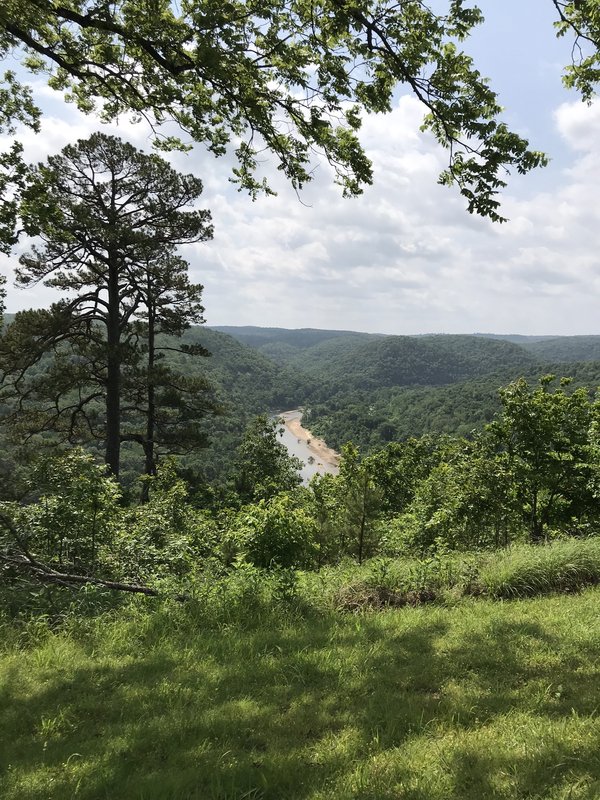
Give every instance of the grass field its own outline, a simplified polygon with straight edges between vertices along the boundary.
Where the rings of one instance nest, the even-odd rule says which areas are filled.
[[[69,798],[124,800],[259,800],[486,800],[490,798],[541,800],[597,800],[600,796],[600,624],[600,588],[589,588],[580,594],[508,601],[463,598],[452,607],[431,606],[355,614],[330,612],[304,613],[247,609],[242,617],[211,623],[195,604],[176,607],[145,600],[113,615],[76,623],[52,634],[42,624],[23,633],[7,625],[0,630],[0,793],[2,800],[62,800]]]

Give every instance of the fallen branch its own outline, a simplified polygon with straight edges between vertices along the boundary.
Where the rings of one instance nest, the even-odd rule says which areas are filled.
[[[4,525],[11,533],[20,552],[0,552],[0,561],[21,570],[24,570],[41,582],[65,586],[88,585],[96,585],[110,590],[126,592],[155,597],[164,596],[157,590],[141,584],[132,584],[102,579],[92,576],[61,572],[40,561],[31,554],[13,522],[7,515],[0,512],[0,524]],[[180,602],[184,602],[190,599],[188,595],[177,595],[173,598]]]
[[[59,572],[36,560],[25,556],[9,555],[0,552],[0,560],[18,568],[25,568],[38,579],[48,583],[71,584],[82,585],[86,584],[102,586],[109,589],[134,593],[139,593],[151,596],[161,596],[158,591],[149,587],[138,584],[130,584],[106,580],[90,576]]]

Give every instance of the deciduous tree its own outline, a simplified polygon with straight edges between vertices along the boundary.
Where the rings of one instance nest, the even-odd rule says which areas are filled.
[[[363,113],[390,111],[397,86],[404,86],[420,100],[427,114],[424,124],[449,152],[449,166],[440,179],[445,183],[457,183],[470,210],[499,220],[497,193],[505,184],[505,172],[511,168],[524,173],[546,160],[500,120],[501,108],[496,95],[460,45],[483,19],[481,11],[462,0],[449,0],[446,8],[435,10],[418,0],[364,0],[352,3],[335,0],[280,0],[274,4],[256,0],[187,0],[175,6],[170,0],[137,0],[50,2],[43,0],[4,0],[0,9],[0,53],[24,53],[23,62],[32,71],[49,73],[51,86],[62,91],[84,111],[97,110],[106,121],[124,113],[147,119],[154,128],[172,120],[186,135],[220,156],[235,142],[234,182],[253,193],[269,189],[257,172],[259,153],[266,149],[273,153],[283,174],[299,189],[312,178],[314,150],[328,158],[346,194],[355,195],[372,180],[371,165],[357,138]],[[597,79],[597,46],[600,41],[595,0],[570,3],[553,0],[559,15],[559,35],[568,33],[591,44],[592,54],[571,65],[567,80],[589,98]],[[168,127],[158,139],[163,147],[182,146]]]
[[[590,465],[589,432],[592,419],[592,406],[588,390],[582,388],[571,392],[567,390],[569,379],[562,379],[559,387],[553,388],[554,376],[548,375],[541,379],[538,387],[532,389],[523,378],[501,390],[502,411],[497,420],[488,427],[488,432],[495,437],[515,487],[515,491],[532,541],[542,540],[549,525],[568,522],[572,517],[579,518],[591,502],[590,485],[591,469]]]
[[[303,463],[297,458],[289,455],[286,447],[278,438],[279,421],[270,420],[264,415],[259,415],[250,424],[238,449],[232,480],[235,490],[243,503],[257,502],[262,499],[267,500],[282,492],[291,490],[300,485],[301,481],[299,473]]]

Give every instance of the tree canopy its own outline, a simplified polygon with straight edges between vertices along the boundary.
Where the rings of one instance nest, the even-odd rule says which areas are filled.
[[[448,168],[439,179],[445,183],[457,183],[471,211],[499,220],[497,193],[505,184],[505,172],[512,168],[522,173],[546,162],[543,154],[530,149],[527,141],[503,124],[497,96],[460,45],[483,19],[481,11],[462,0],[450,0],[444,12],[434,10],[419,0],[358,0],[281,0],[268,4],[260,0],[185,0],[176,6],[168,0],[137,0],[48,2],[44,0],[5,0],[0,9],[0,54],[20,54],[27,69],[50,74],[50,86],[63,91],[83,111],[97,110],[105,121],[126,113],[150,121],[163,147],[185,146],[162,123],[175,122],[185,139],[204,143],[215,155],[223,155],[232,143],[235,149],[234,183],[254,194],[269,187],[258,173],[258,155],[266,149],[276,156],[279,169],[298,190],[312,177],[314,151],[323,154],[332,165],[346,195],[356,195],[372,180],[371,165],[358,139],[362,113],[390,111],[396,87],[405,86],[422,102],[427,112],[424,125],[449,152]],[[567,69],[565,80],[589,100],[598,78],[599,23],[596,0],[553,1],[558,15],[557,34],[575,36],[574,62]],[[37,121],[30,94],[7,72],[4,91],[11,102],[0,117],[0,124]]]

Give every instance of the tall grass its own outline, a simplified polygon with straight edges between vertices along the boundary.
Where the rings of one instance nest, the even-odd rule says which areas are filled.
[[[482,568],[479,575],[480,586],[491,596],[500,598],[523,597],[558,591],[563,592],[576,591],[587,585],[600,583],[600,538],[593,539],[560,541],[544,546],[525,546],[515,547],[490,559]]]
[[[301,582],[304,594],[316,605],[352,611],[369,608],[377,609],[435,602],[448,604],[465,595],[499,598],[518,598],[560,592],[574,592],[585,586],[600,583],[600,538],[557,541],[547,545],[519,545],[503,550],[474,553],[443,553],[420,559],[374,559],[361,566],[349,563],[304,576]]]

